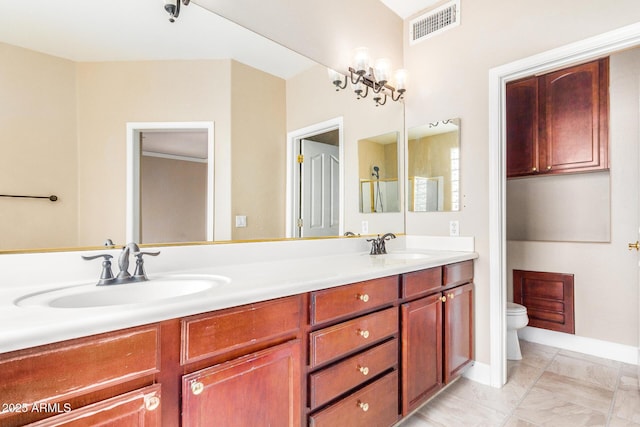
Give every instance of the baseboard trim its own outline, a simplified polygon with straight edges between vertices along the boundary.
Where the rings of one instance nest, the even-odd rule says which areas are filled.
[[[487,364],[475,361],[464,371],[463,376],[466,378],[479,383],[486,385],[491,385],[491,367]]]
[[[523,340],[590,355],[635,365],[638,365],[639,349],[635,347],[606,341],[553,331],[528,326],[518,331],[519,338]]]

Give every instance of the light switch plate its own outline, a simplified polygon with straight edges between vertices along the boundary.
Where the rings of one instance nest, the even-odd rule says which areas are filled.
[[[361,233],[364,234],[368,234],[369,230],[368,229],[368,221],[362,221],[361,224]]]
[[[235,218],[235,224],[236,228],[243,228],[247,226],[247,217],[244,215],[237,215]]]

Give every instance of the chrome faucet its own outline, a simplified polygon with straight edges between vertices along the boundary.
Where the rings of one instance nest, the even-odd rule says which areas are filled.
[[[142,252],[136,243],[132,242],[124,246],[118,259],[119,273],[114,278],[111,268],[111,259],[113,256],[109,254],[101,254],[90,256],[81,256],[86,260],[91,260],[99,258],[104,258],[102,265],[102,272],[99,280],[97,286],[121,284],[148,280],[144,267],[143,255],[157,256],[161,252]],[[128,271],[129,265],[129,259],[131,252],[136,258],[136,265],[133,276]]]
[[[367,242],[371,242],[372,246],[371,247],[370,255],[377,255],[386,254],[386,246],[385,242],[391,239],[395,239],[397,237],[392,233],[386,233],[381,237],[379,234],[377,238],[367,239]]]

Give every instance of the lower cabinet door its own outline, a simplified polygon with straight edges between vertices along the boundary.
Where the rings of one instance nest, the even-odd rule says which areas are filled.
[[[127,393],[76,409],[60,404],[51,404],[37,409],[50,412],[56,411],[63,413],[29,425],[41,427],[66,426],[64,427],[104,426],[161,427],[161,411],[160,407],[161,399],[160,392],[161,386],[157,384]]]
[[[473,360],[473,284],[469,283],[443,292],[446,299],[444,306],[444,381],[446,385],[451,381],[459,376],[463,368]]]
[[[314,427],[386,427],[394,425],[399,419],[398,408],[398,371],[393,371],[365,387],[313,415],[309,419],[309,426]]]
[[[182,426],[228,426],[232,427],[247,426],[300,426],[301,417],[300,340],[294,340],[283,344],[183,376],[182,385]]]
[[[402,337],[402,412],[405,417],[424,402],[442,387],[442,303],[442,294],[438,293],[427,297],[401,305]]]

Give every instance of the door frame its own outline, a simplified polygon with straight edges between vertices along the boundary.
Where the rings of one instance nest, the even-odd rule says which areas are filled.
[[[286,213],[285,224],[286,238],[292,238],[297,237],[297,220],[299,208],[299,187],[301,184],[297,173],[295,173],[297,165],[297,155],[296,148],[302,139],[307,139],[316,135],[337,129],[339,134],[339,155],[340,159],[339,168],[339,236],[344,232],[344,147],[343,116],[334,118],[299,129],[287,133],[286,188]]]
[[[589,61],[616,51],[640,46],[640,22],[509,63],[489,70],[489,262],[490,362],[490,384],[495,387],[501,387],[506,383],[507,375],[506,350],[506,297],[507,293],[506,260],[506,126],[505,99],[506,83],[530,75]]]
[[[153,130],[207,130],[207,190],[206,237],[207,241],[214,241],[214,190],[215,186],[214,177],[214,122],[202,121],[192,122],[126,122],[126,242],[133,242],[140,243],[140,165],[141,149],[140,136],[142,132]]]

